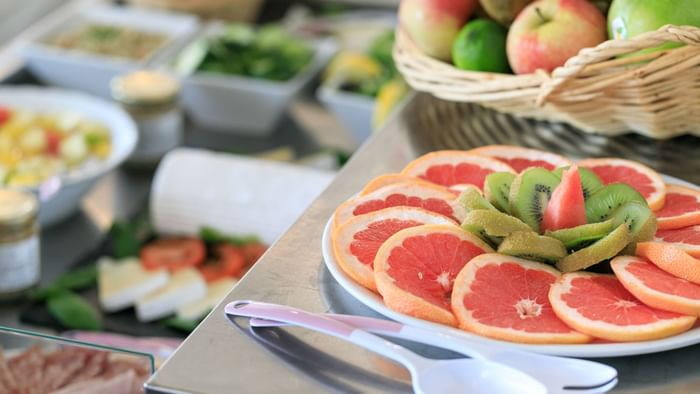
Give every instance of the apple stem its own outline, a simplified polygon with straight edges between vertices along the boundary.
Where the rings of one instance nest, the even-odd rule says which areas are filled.
[[[542,22],[542,23],[546,23],[548,21],[542,13],[539,7],[535,7],[535,11],[540,18]]]

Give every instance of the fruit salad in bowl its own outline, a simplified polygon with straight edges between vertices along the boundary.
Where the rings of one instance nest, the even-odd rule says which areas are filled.
[[[82,197],[98,179],[123,162],[131,153],[135,147],[138,136],[135,124],[126,112],[110,102],[85,94],[59,89],[22,86],[0,88],[0,187],[14,187],[37,192],[46,182],[52,182],[57,189],[52,197],[42,203],[40,211],[40,223],[47,226],[69,216],[77,210]]]
[[[425,321],[493,339],[518,343],[551,346],[659,342],[683,334],[683,340],[659,344],[648,349],[666,349],[700,342],[700,331],[695,327],[700,308],[700,189],[660,174],[639,163],[617,158],[596,158],[576,162],[553,153],[512,146],[494,145],[466,151],[442,151],[429,153],[408,164],[399,174],[386,174],[374,179],[357,195],[338,206],[326,232],[329,248],[325,255],[355,287],[350,293],[363,300],[375,300],[382,305],[375,309],[395,319],[404,316],[412,323]],[[561,354],[583,354],[567,348],[551,351]],[[638,354],[637,349],[616,349],[624,354]]]

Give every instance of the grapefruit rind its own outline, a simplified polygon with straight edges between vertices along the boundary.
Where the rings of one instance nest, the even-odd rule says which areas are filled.
[[[422,179],[428,169],[434,166],[445,165],[457,165],[463,163],[472,164],[496,172],[507,172],[516,173],[513,169],[505,163],[489,157],[472,154],[464,151],[450,150],[442,150],[429,153],[422,156],[409,163],[401,172],[401,174]],[[446,185],[441,185],[449,188],[455,191],[461,191],[465,184],[457,183]],[[479,189],[483,189],[483,183],[476,185]]]
[[[597,158],[583,160],[578,162],[578,166],[590,169],[600,166],[614,166],[629,167],[646,176],[651,180],[651,185],[655,190],[650,196],[646,197],[647,203],[652,211],[656,211],[662,208],[664,204],[667,191],[665,182],[661,176],[657,172],[645,165],[634,161],[616,158]],[[623,180],[618,180],[617,182],[628,183]],[[633,188],[636,185],[630,184]]]
[[[596,277],[609,277],[614,278],[614,276],[584,272],[573,272],[562,275],[556,283],[550,288],[549,295],[550,302],[557,316],[572,328],[594,337],[617,342],[630,342],[654,340],[672,336],[689,330],[695,323],[697,317],[680,315],[672,319],[665,319],[654,322],[636,326],[626,325],[617,325],[601,321],[596,321],[586,318],[576,309],[569,306],[562,297],[572,290],[572,281],[578,278],[590,279]]]
[[[457,236],[461,240],[470,242],[481,249],[486,253],[492,253],[493,249],[479,238],[455,226],[443,225],[423,225],[402,230],[387,239],[376,254],[374,262],[374,273],[377,290],[383,298],[385,305],[392,310],[420,319],[426,320],[450,326],[457,326],[457,321],[451,310],[445,309],[398,287],[393,279],[388,273],[389,266],[388,259],[393,249],[402,245],[405,239],[416,236],[421,236],[436,233],[446,233]]]
[[[693,257],[686,252],[676,247],[672,244],[661,242],[642,242],[637,245],[636,254],[649,260],[663,270],[674,276],[691,282],[696,284],[700,284],[700,260]]]
[[[377,177],[368,182],[359,194],[359,196],[363,196],[389,185],[399,183],[416,183],[418,184],[435,186],[435,184],[421,179],[416,177],[399,174],[385,174]]]
[[[489,145],[472,149],[466,152],[468,153],[493,158],[500,161],[501,158],[510,159],[516,159],[521,158],[534,161],[543,161],[551,164],[553,168],[571,166],[574,162],[563,156],[549,152],[517,146],[505,145]]]
[[[353,212],[357,207],[364,203],[375,200],[383,200],[392,195],[402,195],[419,197],[423,199],[436,199],[444,201],[452,208],[452,218],[461,221],[464,217],[465,213],[464,209],[458,202],[455,195],[449,192],[445,188],[428,183],[422,184],[407,182],[399,182],[401,183],[390,184],[366,195],[349,199],[343,203],[336,209],[333,220],[334,229],[356,216]]]
[[[458,226],[456,222],[443,216],[421,208],[409,207],[391,207],[367,214],[354,217],[334,230],[331,237],[333,253],[341,269],[357,283],[375,292],[377,291],[374,279],[373,265],[362,263],[350,250],[354,237],[358,232],[368,229],[371,224],[390,219],[418,222],[422,224],[441,224]]]
[[[658,215],[663,212],[663,207],[660,207],[660,210],[657,215],[658,224],[658,229],[661,230],[677,229],[687,227],[694,225],[700,225],[700,209],[675,216],[666,217]],[[687,195],[696,197],[697,201],[700,202],[700,192],[699,190],[679,185],[668,184],[667,187],[667,194],[676,194]]]
[[[625,288],[637,298],[648,306],[662,310],[669,311],[694,316],[700,316],[700,298],[693,299],[663,292],[652,288],[648,286],[636,276],[627,270],[630,264],[637,263],[647,264],[653,266],[653,264],[639,257],[627,256],[619,256],[611,261],[611,267],[615,275]],[[669,274],[662,270],[659,271],[667,275],[666,282],[672,285],[677,281],[685,281]],[[689,284],[696,287],[700,293],[700,286],[686,281]]]
[[[511,328],[499,327],[483,324],[474,317],[472,312],[464,306],[464,298],[471,293],[471,284],[475,281],[477,272],[481,268],[490,265],[500,265],[506,263],[515,263],[527,269],[542,271],[552,275],[554,280],[560,277],[560,272],[548,265],[508,256],[493,253],[478,256],[471,260],[460,272],[456,278],[451,300],[452,309],[457,319],[460,328],[473,333],[495,339],[521,343],[538,344],[578,344],[591,342],[592,338],[575,330],[565,333],[557,333],[547,332],[539,333],[527,332]],[[509,284],[503,283],[504,287]]]
[[[669,243],[696,258],[700,258],[700,242],[696,244],[688,243],[684,242],[684,240],[672,239],[674,233],[686,230],[694,231],[700,241],[700,224],[678,229],[672,229],[657,231],[654,241]]]

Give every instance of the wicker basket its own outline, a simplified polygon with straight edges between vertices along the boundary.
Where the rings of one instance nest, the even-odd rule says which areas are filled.
[[[126,0],[137,6],[166,9],[197,14],[203,18],[212,19],[222,19],[234,21],[251,22],[255,20],[263,2],[262,0]]]
[[[586,131],[610,135],[622,134],[632,130],[653,138],[664,139],[688,133],[700,136],[700,27],[666,25],[655,32],[649,32],[629,40],[610,40],[595,47],[584,49],[550,74],[544,71],[525,75],[514,75],[464,71],[422,54],[403,29],[398,28],[394,56],[397,66],[409,84],[416,90],[428,92],[439,98],[451,101],[477,103],[499,111],[536,119],[567,122]],[[633,54],[643,49],[652,48],[668,42],[678,42],[688,45],[667,50],[641,54]]]

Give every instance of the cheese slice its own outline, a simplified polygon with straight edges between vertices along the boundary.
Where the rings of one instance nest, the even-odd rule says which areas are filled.
[[[206,296],[198,300],[183,305],[177,309],[176,316],[181,319],[190,320],[200,319],[219,303],[232,289],[238,281],[231,278],[223,278],[213,282],[208,285]]]
[[[139,259],[133,258],[117,261],[106,257],[98,260],[98,295],[102,309],[107,312],[115,312],[132,306],[136,301],[144,296],[165,286],[170,278],[166,270],[148,271],[143,268]]]
[[[138,320],[143,322],[147,322],[159,319],[165,317],[174,313],[179,306],[192,302],[205,297],[207,290],[206,282],[202,276],[196,269],[190,268],[177,271],[173,273],[167,285],[156,291],[146,295],[137,301],[135,307]]]

